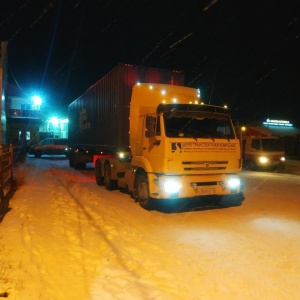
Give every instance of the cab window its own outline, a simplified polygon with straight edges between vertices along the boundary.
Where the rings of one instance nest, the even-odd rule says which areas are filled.
[[[261,144],[259,139],[253,139],[252,144],[252,148],[257,149],[255,150],[260,150],[261,148]]]

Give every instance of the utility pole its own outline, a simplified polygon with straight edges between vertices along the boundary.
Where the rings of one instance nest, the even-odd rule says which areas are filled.
[[[5,91],[7,80],[7,71],[6,73],[7,67],[7,42],[5,41],[1,41],[0,54],[0,98],[1,96],[0,103],[0,111],[1,115],[0,130],[0,144],[5,144],[6,136],[5,132],[3,131],[3,127],[6,123],[5,106],[5,98],[4,100]]]

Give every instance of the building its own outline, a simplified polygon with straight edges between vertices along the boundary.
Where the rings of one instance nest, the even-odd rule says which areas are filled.
[[[42,108],[41,99],[32,97],[25,94],[17,87],[8,83],[7,85],[5,99],[5,110],[7,122],[6,131],[6,142],[16,145],[17,144],[21,146],[29,146],[37,143],[46,138],[52,137],[63,138],[68,138],[67,122],[67,118],[59,119],[52,116],[49,118],[48,112],[46,113]]]
[[[5,110],[7,123],[6,130],[6,142],[13,144],[26,145],[29,143],[37,143],[39,140],[39,127],[44,123],[43,117],[43,113],[40,109],[40,107],[36,106],[30,98],[25,96],[23,92],[18,88],[8,83],[7,86],[5,96]]]

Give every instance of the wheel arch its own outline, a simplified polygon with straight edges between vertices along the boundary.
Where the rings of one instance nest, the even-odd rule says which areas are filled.
[[[143,172],[145,173],[149,181],[150,180],[149,175],[150,174],[154,174],[152,166],[147,158],[140,156],[134,156],[132,159],[131,164],[135,170],[133,189],[135,194],[137,186],[137,181],[138,175],[142,173]]]
[[[147,173],[152,173],[153,171],[153,169],[149,161],[144,157],[138,156],[132,158],[131,165],[136,169],[141,169],[145,171]]]

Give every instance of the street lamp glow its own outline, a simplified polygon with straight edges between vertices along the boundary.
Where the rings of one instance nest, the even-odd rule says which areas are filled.
[[[31,99],[33,102],[33,107],[36,109],[40,109],[40,107],[42,103],[42,98],[40,96],[36,95],[34,95]]]
[[[55,127],[57,127],[59,124],[59,119],[56,117],[51,117],[53,118],[49,118],[51,119],[49,120],[51,124]]]

